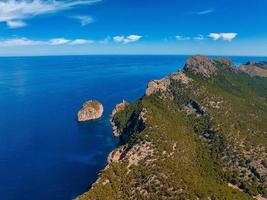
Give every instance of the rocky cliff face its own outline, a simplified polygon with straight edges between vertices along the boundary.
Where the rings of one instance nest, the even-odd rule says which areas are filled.
[[[266,137],[267,131],[267,79],[259,79],[247,76],[243,76],[231,61],[225,58],[212,60],[202,56],[195,56],[188,60],[183,70],[177,73],[172,74],[160,80],[155,80],[150,82],[143,98],[129,105],[117,112],[114,117],[121,130],[120,138],[123,144],[109,155],[109,164],[101,174],[97,181],[88,192],[79,197],[80,200],[95,199],[107,200],[128,199],[216,199],[242,200],[267,197],[267,141]]]
[[[163,94],[167,92],[169,92],[169,88],[171,84],[172,81],[179,81],[184,84],[188,84],[188,83],[193,80],[191,79],[182,71],[181,71],[177,73],[174,73],[160,80],[154,80],[149,83],[147,88],[145,92],[145,95],[148,96],[153,95],[151,94],[159,93]]]
[[[120,124],[117,124],[115,119],[114,118],[117,113],[123,111],[128,105],[129,107],[129,103],[127,101],[123,100],[122,103],[117,104],[113,110],[111,115],[110,122],[112,126],[114,136],[119,137],[121,135],[122,131],[119,125]]]
[[[78,113],[78,121],[81,122],[97,119],[98,119],[103,115],[104,109],[102,104],[98,101],[95,101],[91,100],[84,103],[81,109]]]

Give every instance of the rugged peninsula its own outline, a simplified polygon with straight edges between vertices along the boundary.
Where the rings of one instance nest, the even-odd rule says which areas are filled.
[[[99,119],[103,114],[104,110],[103,106],[99,101],[95,100],[89,100],[84,103],[81,109],[78,113],[77,118],[78,116],[78,121],[81,122],[92,120]]]
[[[194,56],[188,59],[183,69],[160,80],[155,80],[150,82],[144,96],[135,102],[114,113],[113,119],[116,121],[116,125],[121,131],[119,135],[122,145],[111,153],[107,167],[102,171],[98,179],[91,187],[89,191],[77,198],[81,200],[98,200],[155,199],[192,199],[219,200],[223,199],[232,200],[262,199],[267,198],[267,79],[260,74],[254,75],[241,68],[237,68],[228,58],[210,59],[204,56]],[[257,67],[264,69],[261,65],[256,63]]]

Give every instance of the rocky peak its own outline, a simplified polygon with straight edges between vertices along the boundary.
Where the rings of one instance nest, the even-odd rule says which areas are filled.
[[[229,58],[225,57],[222,57],[218,58],[214,60],[221,68],[225,70],[229,70],[235,72],[239,71],[238,70],[236,66]]]
[[[203,76],[208,78],[216,74],[217,69],[214,61],[209,59],[208,57],[199,55],[198,55],[190,57],[187,61],[184,67],[184,71],[193,73],[194,74],[199,75],[203,75]]]

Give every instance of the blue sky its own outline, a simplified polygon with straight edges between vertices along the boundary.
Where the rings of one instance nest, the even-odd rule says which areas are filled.
[[[218,55],[244,55],[267,56],[267,0],[256,0],[250,1],[236,0],[141,0],[25,0],[2,0],[0,4],[0,55],[63,55],[96,54],[195,54]]]

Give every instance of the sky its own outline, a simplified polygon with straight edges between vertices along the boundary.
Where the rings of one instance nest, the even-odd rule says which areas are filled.
[[[187,55],[195,54],[216,55],[266,56],[267,56],[267,0],[171,0],[1,0],[0,5],[0,56],[62,55],[129,54],[164,54]]]

